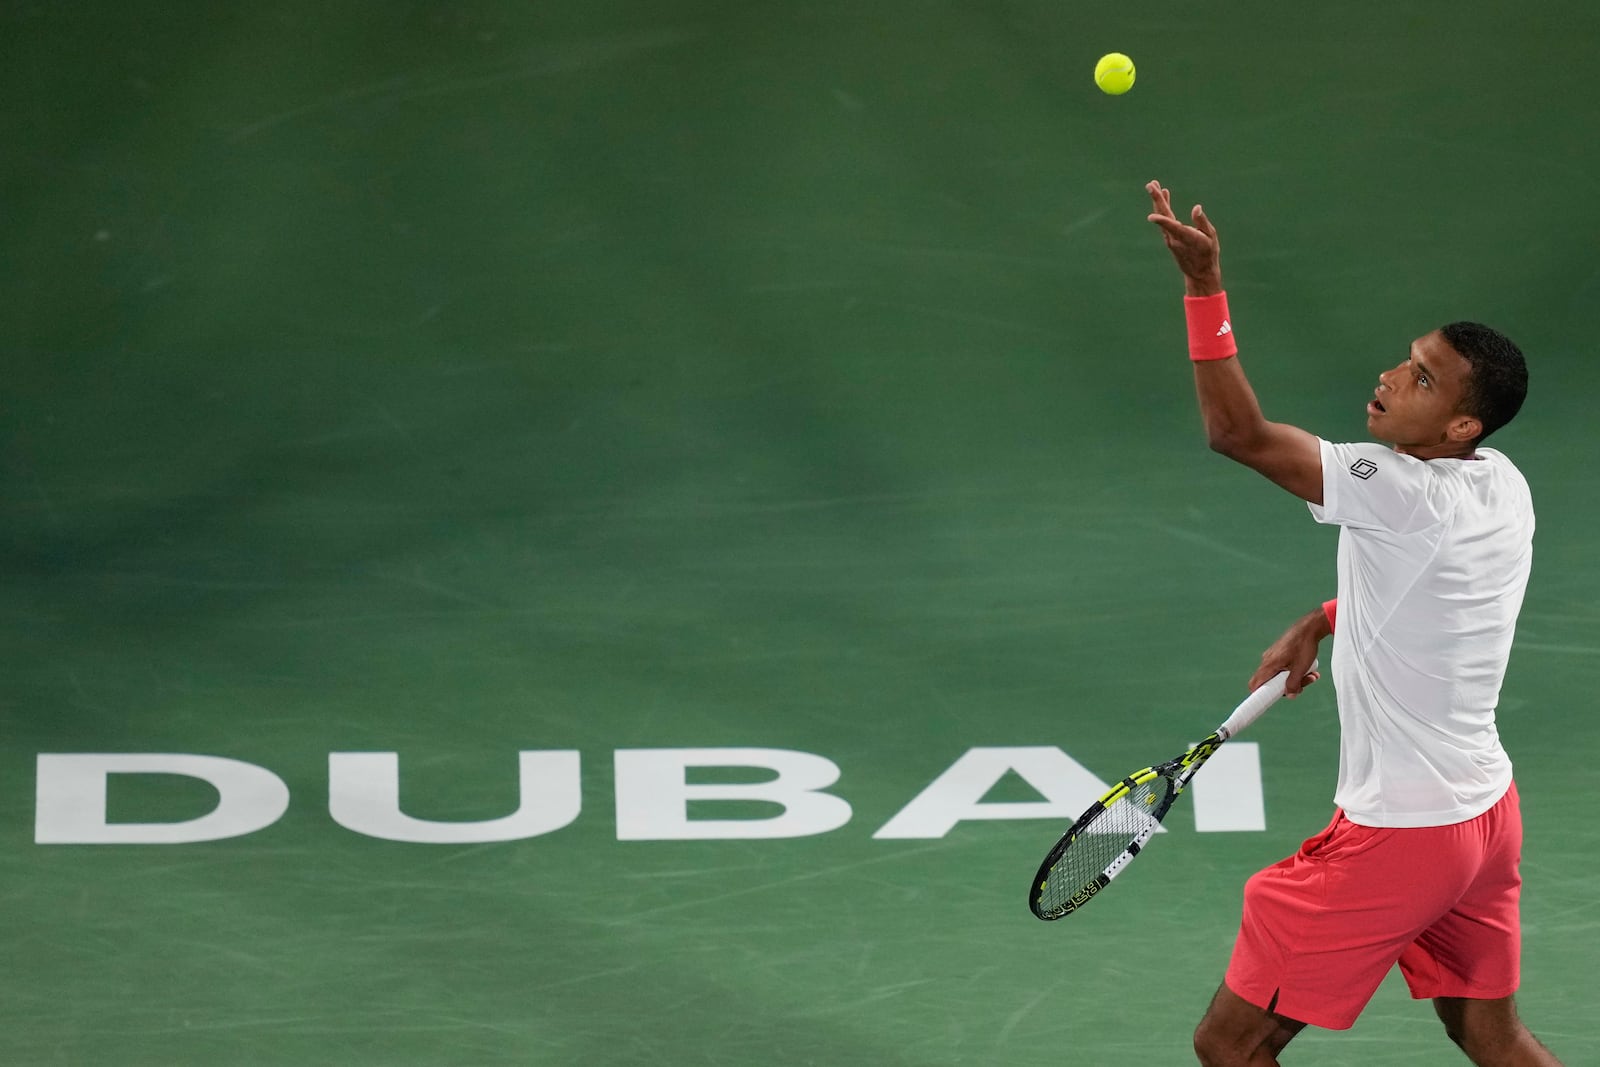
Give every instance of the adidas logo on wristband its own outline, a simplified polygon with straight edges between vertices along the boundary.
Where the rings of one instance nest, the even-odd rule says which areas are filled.
[[[1236,355],[1238,351],[1225,294],[1220,292],[1204,296],[1185,296],[1184,302],[1190,360],[1201,361],[1226,359]]]

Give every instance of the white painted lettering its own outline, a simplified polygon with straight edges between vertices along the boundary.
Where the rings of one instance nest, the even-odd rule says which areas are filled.
[[[338,824],[363,835],[388,840],[418,843],[479,843],[515,840],[543,835],[567,826],[577,818],[581,808],[580,759],[578,751],[524,751],[519,753],[520,801],[515,813],[498,819],[464,822],[425,821],[402,813],[399,807],[399,757],[395,752],[335,752],[329,754],[329,813]]]
[[[1069,824],[1110,787],[1060,749],[1053,747],[1003,747],[970,749],[872,836],[881,839],[919,839],[942,838],[962,820],[1057,819]],[[1009,772],[1015,772],[1045,798],[1039,801],[983,803],[986,794]]]
[[[289,802],[289,789],[273,772],[253,764],[220,757],[184,754],[39,754],[37,758],[35,841],[42,844],[169,844],[211,841],[250,834],[273,824],[285,813]],[[106,809],[107,781],[110,774],[157,774],[187,776],[208,782],[219,794],[218,804],[210,813],[193,819],[169,823],[110,823]]]
[[[1192,795],[1196,830],[1202,832],[1261,831],[1266,829],[1263,788],[1258,743],[1230,742],[1216,751],[1192,781],[1187,791]]]
[[[850,821],[851,807],[844,799],[822,791],[840,779],[840,769],[829,759],[805,752],[759,748],[705,748],[697,749],[618,749],[614,755],[617,840],[761,839],[806,836],[829,832]],[[771,818],[689,819],[688,805],[691,800],[763,801],[780,805],[784,810]],[[718,784],[688,784],[688,769],[692,767],[750,767],[776,771],[776,778],[758,783]]]

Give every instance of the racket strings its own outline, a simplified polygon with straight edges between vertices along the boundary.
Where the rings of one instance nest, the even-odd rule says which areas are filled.
[[[1041,891],[1040,908],[1050,910],[1071,901],[1104,875],[1113,875],[1112,869],[1135,842],[1152,833],[1173,791],[1173,782],[1163,775],[1158,775],[1135,786],[1126,794],[1111,803],[1079,831],[1048,871]]]

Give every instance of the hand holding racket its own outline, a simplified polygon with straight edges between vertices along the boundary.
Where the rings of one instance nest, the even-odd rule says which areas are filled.
[[[1039,919],[1056,920],[1082,907],[1097,894],[1140,853],[1191,779],[1222,744],[1257,720],[1265,711],[1284,695],[1289,672],[1284,669],[1253,691],[1210,736],[1170,761],[1129,774],[1084,812],[1047,854],[1029,888],[1029,907]],[[1305,674],[1315,674],[1318,665],[1314,660]]]

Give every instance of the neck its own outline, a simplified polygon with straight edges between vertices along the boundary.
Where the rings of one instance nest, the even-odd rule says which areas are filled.
[[[1462,443],[1442,442],[1436,445],[1427,446],[1419,445],[1393,445],[1395,451],[1421,460],[1444,459],[1478,459],[1475,442]]]

